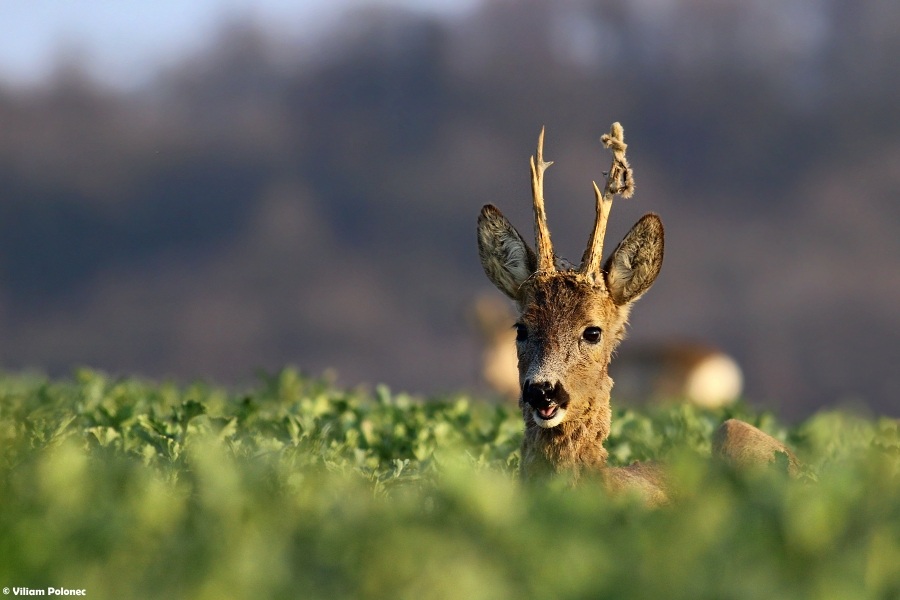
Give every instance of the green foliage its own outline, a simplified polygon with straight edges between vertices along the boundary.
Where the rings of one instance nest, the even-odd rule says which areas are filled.
[[[573,490],[555,484],[521,487],[516,476],[521,429],[518,410],[454,397],[426,402],[379,387],[374,394],[344,390],[286,369],[243,395],[202,384],[181,387],[80,372],[72,382],[17,375],[0,378],[0,587],[83,588],[91,598],[610,598],[900,598],[900,435],[897,422],[826,411],[790,429],[744,408],[712,413],[687,406],[618,411],[609,444],[612,460],[661,459],[670,464],[680,497],[669,507],[651,511],[629,498],[610,498],[592,482]],[[712,430],[730,415],[746,419],[793,445],[807,465],[806,477],[791,481],[777,471],[749,477],[730,472],[708,460]]]

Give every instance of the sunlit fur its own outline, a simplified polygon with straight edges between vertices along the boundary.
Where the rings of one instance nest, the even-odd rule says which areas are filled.
[[[647,215],[639,221],[613,253],[601,274],[589,274],[564,267],[569,264],[557,259],[555,271],[536,272],[535,254],[496,207],[486,206],[481,213],[478,230],[479,252],[486,274],[497,287],[517,303],[519,324],[524,327],[525,338],[517,343],[519,378],[522,387],[526,381],[550,383],[558,388],[560,407],[551,419],[542,419],[533,407],[519,397],[525,428],[521,456],[522,479],[528,480],[554,473],[565,473],[574,483],[587,473],[600,474],[611,490],[635,488],[656,503],[666,496],[658,471],[650,466],[606,469],[608,453],[603,444],[609,434],[611,417],[610,394],[613,383],[608,373],[608,366],[614,350],[624,336],[631,305],[648,289],[659,272],[663,256],[663,228],[657,215]],[[587,327],[599,327],[603,333],[595,344],[583,338]]]
[[[608,454],[602,443],[609,434],[611,416],[610,391],[612,384],[607,368],[612,354],[624,334],[630,306],[616,306],[603,286],[592,285],[576,272],[563,272],[550,275],[535,275],[521,286],[519,321],[527,331],[526,339],[517,343],[521,386],[527,381],[548,381],[559,385],[564,402],[565,413],[555,415],[553,428],[536,417],[533,407],[519,399],[526,428],[522,451],[522,475],[527,479],[542,473],[568,471],[577,479],[584,470],[597,470],[605,466]],[[582,336],[584,329],[594,326],[603,330],[598,343],[587,342]]]

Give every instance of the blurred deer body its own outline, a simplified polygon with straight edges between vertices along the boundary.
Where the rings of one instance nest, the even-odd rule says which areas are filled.
[[[470,310],[470,321],[480,340],[482,349],[480,377],[483,382],[501,397],[513,400],[519,398],[521,391],[518,379],[516,347],[515,342],[516,334],[514,327],[516,316],[510,307],[509,303],[493,295],[483,295],[476,298]]]
[[[669,342],[665,343],[646,344],[619,354],[610,369],[616,383],[616,398],[631,403],[639,403],[647,400],[656,401],[682,400],[704,408],[716,408],[734,403],[742,395],[743,377],[740,367],[732,357],[719,349],[702,344],[689,342]]]
[[[578,268],[554,255],[544,209],[543,174],[550,163],[543,160],[543,130],[539,138],[536,155],[530,160],[535,224],[536,252],[494,205],[483,206],[478,222],[478,244],[481,263],[490,281],[517,304],[518,319],[515,325],[521,407],[525,428],[521,457],[521,475],[526,480],[552,473],[566,473],[574,483],[585,474],[598,473],[612,490],[638,490],[652,505],[665,502],[668,495],[664,474],[652,464],[637,464],[622,468],[607,467],[607,452],[603,445],[610,432],[610,393],[613,383],[608,370],[612,355],[624,335],[631,307],[651,286],[663,265],[664,231],[660,217],[651,213],[640,218],[604,263],[601,248],[614,195],[630,196],[633,191],[633,176],[626,157],[623,129],[617,122],[601,140],[614,156],[602,190],[594,183],[596,218],[594,228]],[[743,427],[737,425],[718,438],[722,457],[752,455],[731,449],[731,443],[749,439]]]

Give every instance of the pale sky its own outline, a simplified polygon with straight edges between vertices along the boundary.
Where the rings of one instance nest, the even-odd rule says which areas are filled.
[[[404,7],[439,14],[460,14],[476,6],[477,0],[46,0],[0,0],[0,81],[14,83],[35,83],[45,77],[66,54],[75,52],[87,59],[93,74],[109,84],[126,87],[143,81],[159,67],[204,46],[219,24],[230,18],[244,18],[274,27],[284,33],[298,36],[321,29],[346,9],[375,4]]]

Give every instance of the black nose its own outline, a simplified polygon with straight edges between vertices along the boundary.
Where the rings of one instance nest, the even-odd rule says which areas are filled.
[[[558,386],[552,384],[548,382],[532,382],[528,379],[523,386],[523,400],[535,408],[544,408],[554,401],[557,395]]]

